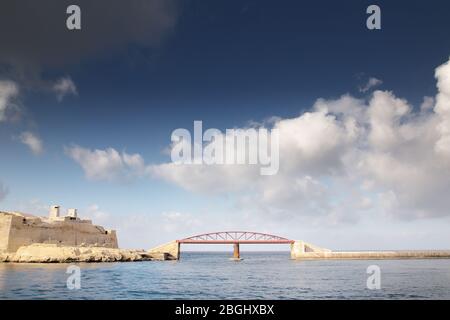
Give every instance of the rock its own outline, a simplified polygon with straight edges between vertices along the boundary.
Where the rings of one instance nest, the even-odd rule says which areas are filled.
[[[8,254],[4,252],[0,252],[0,262],[8,262],[8,258],[9,258]]]
[[[144,251],[120,249],[100,247],[82,247],[64,246],[56,244],[33,244],[28,246],[23,246],[18,249],[16,253],[0,253],[0,262],[38,263],[61,263],[84,262],[100,262],[139,261],[162,260],[168,260],[165,254],[152,254]]]

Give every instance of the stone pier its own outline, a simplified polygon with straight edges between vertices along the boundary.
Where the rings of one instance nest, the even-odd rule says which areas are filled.
[[[385,259],[420,259],[443,258],[450,259],[450,250],[444,250],[400,251],[340,251],[338,252],[323,248],[301,241],[296,241],[291,244],[291,258],[299,260],[309,260],[332,259],[338,260],[353,259],[355,260],[360,259],[368,260]]]
[[[168,260],[179,260],[180,256],[180,244],[179,242],[175,240],[157,247],[149,250],[148,252],[152,254],[166,254],[168,258]]]
[[[430,259],[435,258],[450,259],[450,250],[392,251],[333,251],[329,249],[321,247],[299,240],[292,240],[284,239],[282,243],[291,244],[291,259],[300,260],[313,260],[328,259],[333,260],[352,260],[401,259]],[[180,260],[180,247],[181,243],[186,243],[191,244],[195,243],[206,244],[216,243],[223,244],[233,244],[233,256],[230,260],[241,261],[240,252],[240,242],[235,239],[230,240],[222,239],[217,240],[205,239],[196,240],[196,239],[187,238],[182,240],[175,240],[152,249],[147,252],[150,256],[163,255],[165,260]],[[240,240],[249,243],[264,243],[264,241],[259,242],[256,240]],[[273,240],[273,242],[269,241],[265,243],[279,244],[281,240]]]

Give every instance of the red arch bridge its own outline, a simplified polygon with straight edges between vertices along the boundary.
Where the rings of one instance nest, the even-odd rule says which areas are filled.
[[[224,231],[222,232],[207,233],[193,236],[176,241],[178,245],[178,253],[179,251],[180,244],[233,244],[234,248],[233,259],[240,259],[240,251],[239,244],[293,244],[295,240],[292,240],[278,236],[264,233],[243,231]]]

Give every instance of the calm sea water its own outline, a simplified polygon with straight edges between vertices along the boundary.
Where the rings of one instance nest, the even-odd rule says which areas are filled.
[[[241,252],[244,260],[239,262],[229,261],[230,253],[212,253],[188,252],[183,254],[180,261],[92,264],[78,264],[81,268],[81,290],[68,290],[66,284],[68,274],[66,274],[67,264],[0,264],[0,299],[6,299],[450,299],[450,260],[334,261],[290,261],[288,252]],[[381,290],[368,290],[366,286],[367,276],[367,266],[376,264],[381,268]]]

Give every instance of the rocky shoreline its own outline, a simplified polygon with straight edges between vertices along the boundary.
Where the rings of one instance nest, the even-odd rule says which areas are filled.
[[[0,252],[0,262],[21,263],[64,263],[87,262],[125,262],[148,261],[159,261],[170,260],[170,256],[164,253],[152,253],[142,250],[134,250],[111,248],[88,246],[90,247],[70,246],[65,246],[54,244],[32,244],[32,245],[20,247],[15,253]]]

